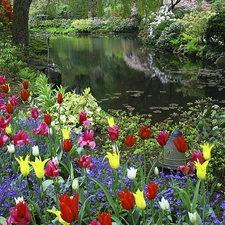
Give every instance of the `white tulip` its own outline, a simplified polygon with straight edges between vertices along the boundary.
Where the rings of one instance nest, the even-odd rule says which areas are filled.
[[[39,150],[38,146],[34,145],[33,147],[32,145],[32,154],[37,157],[38,155],[39,157]]]
[[[17,206],[18,202],[19,203],[24,201],[23,196],[22,197],[14,198]]]
[[[72,188],[73,190],[77,190],[79,187],[79,183],[77,178],[75,178],[72,183]]]
[[[14,153],[15,151],[15,145],[11,144],[9,145],[7,145],[8,152],[10,153]]]
[[[132,180],[134,180],[136,177],[137,169],[133,168],[135,167],[129,167],[131,168],[127,169],[127,177]]]
[[[160,209],[161,207],[162,210],[166,210],[169,211],[170,209],[170,205],[168,201],[169,200],[166,200],[163,196],[160,202],[159,200]]]
[[[197,215],[196,211],[193,213],[188,212],[188,215],[190,220],[192,224],[195,224],[197,221]]]
[[[159,175],[159,171],[157,165],[154,170],[154,174],[157,175]]]

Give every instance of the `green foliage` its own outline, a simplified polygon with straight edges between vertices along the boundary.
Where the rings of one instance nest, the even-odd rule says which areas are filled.
[[[14,46],[9,42],[0,42],[0,47],[1,51],[0,58],[0,70],[4,72],[15,73],[25,66],[24,62],[21,60],[19,59],[24,59],[24,55],[23,54],[19,49]]]
[[[133,32],[138,31],[139,21],[136,17],[134,17],[123,19],[120,17],[111,17],[107,22],[107,23],[109,27],[110,31],[115,32]]]
[[[75,127],[79,124],[79,120],[78,113],[82,111],[84,111],[88,114],[88,118],[91,122],[92,126],[93,125],[97,122],[95,120],[99,117],[100,108],[97,103],[96,99],[92,96],[90,92],[90,88],[86,88],[81,96],[76,94],[74,90],[74,92],[68,92],[63,95],[63,101],[60,105],[60,111],[61,115],[60,118],[60,122],[66,126]],[[54,118],[57,119],[56,124],[58,121],[59,106],[54,97],[54,102],[55,104],[51,107],[49,109]]]
[[[170,50],[172,49],[172,42],[171,44],[170,40],[177,39],[180,34],[183,30],[184,29],[182,24],[178,22],[175,22],[170,25],[170,26],[165,28],[162,32],[157,42],[156,41],[156,46],[163,49]]]
[[[37,73],[33,70],[28,67],[24,67],[26,68],[21,69],[18,74],[19,74],[19,76],[25,80],[28,80],[32,82],[32,81],[34,82],[39,73]]]
[[[175,9],[173,12],[175,16],[176,19],[182,19],[186,14],[190,14],[192,11],[191,10],[181,9]]]
[[[216,11],[217,12],[223,11],[224,9],[225,0],[215,0],[211,5],[212,10]]]
[[[81,20],[76,20],[72,21],[71,27],[76,29],[77,32],[83,33],[87,33],[91,32],[91,23],[89,19],[79,19]]]
[[[209,44],[224,45],[225,43],[225,10],[224,10],[220,12],[219,12],[213,16],[208,20],[207,27],[205,33],[206,39]]]

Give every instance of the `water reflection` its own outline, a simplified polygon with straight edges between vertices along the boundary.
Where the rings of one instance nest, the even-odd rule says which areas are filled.
[[[99,101],[99,105],[105,110],[113,109],[130,110],[141,114],[148,113],[152,113],[154,121],[166,119],[172,111],[178,106],[186,107],[186,102],[192,102],[197,99],[211,97],[222,101],[225,93],[224,86],[225,80],[214,64],[192,61],[187,58],[182,58],[175,55],[164,53],[159,53],[152,51],[146,51],[141,49],[135,36],[123,36],[103,35],[101,36],[81,36],[71,37],[65,36],[55,37],[51,37],[50,42],[51,46],[50,55],[52,60],[61,68],[62,74],[62,85],[67,86],[69,90],[76,88],[83,89],[90,86],[92,95]]]

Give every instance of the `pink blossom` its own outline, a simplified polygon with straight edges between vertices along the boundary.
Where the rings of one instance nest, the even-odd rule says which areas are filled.
[[[113,125],[113,127],[109,126],[108,127],[108,131],[110,138],[110,139],[114,141],[118,139],[119,134],[118,127],[117,125]]]
[[[12,106],[17,106],[18,105],[18,101],[16,95],[13,95],[13,96],[9,98],[9,101]]]
[[[59,166],[58,161],[53,158],[52,160],[49,160],[46,166],[45,174],[50,177],[55,177],[59,176],[59,172],[58,167]]]
[[[6,110],[6,106],[5,102],[3,103],[4,102],[0,102],[0,110],[5,111]]]
[[[8,139],[8,136],[6,135],[2,135],[4,136],[0,136],[0,146],[1,148]]]
[[[35,134],[40,135],[44,135],[48,136],[48,125],[44,122],[40,122],[38,128],[33,129],[32,133]]]
[[[24,131],[20,131],[16,134],[14,134],[13,133],[12,138],[11,144],[18,145],[21,147],[25,145],[23,144],[30,143],[31,141],[28,137],[28,132]]]
[[[5,84],[5,76],[0,76],[0,85]]]
[[[90,130],[86,130],[83,137],[79,137],[78,142],[79,143],[81,147],[88,145],[91,149],[94,149],[96,145],[95,141],[94,140],[94,131]]]
[[[78,163],[81,168],[87,168],[91,169],[95,166],[92,162],[91,164],[91,157],[90,155],[86,156],[88,155],[83,155],[80,159],[78,158],[73,159]]]
[[[198,159],[200,164],[203,164],[204,162],[204,158],[201,151],[199,150],[196,152],[192,152],[190,153],[192,157],[193,161],[197,162],[197,158]]]
[[[179,166],[178,169],[182,171],[184,175],[189,175],[193,174],[194,170],[194,163],[192,162],[188,162],[185,167],[183,164],[183,166]]]
[[[167,144],[168,138],[168,131],[166,130],[162,131],[160,131],[158,135],[158,136],[155,137],[155,138],[157,141],[161,146],[165,146]]]
[[[2,116],[0,116],[0,128],[4,128],[3,129],[7,127],[9,124],[12,118],[12,116],[10,114],[6,113],[5,114],[5,118]]]
[[[82,124],[87,128],[90,126],[90,122],[91,121],[87,120],[87,113],[85,112],[79,112],[79,123]]]
[[[3,99],[5,98],[5,93],[0,93],[0,98]]]
[[[100,221],[99,223],[95,218],[94,221],[93,219],[89,225],[101,225]]]
[[[29,209],[27,205],[27,203],[22,200],[23,201],[19,201],[15,207],[10,208],[10,215],[6,220],[7,225],[15,224],[19,224],[26,225],[30,223],[31,222],[31,218]]]
[[[31,107],[31,116],[28,117],[28,119],[32,119],[30,118],[37,119],[38,118],[40,110],[36,109],[38,108]]]

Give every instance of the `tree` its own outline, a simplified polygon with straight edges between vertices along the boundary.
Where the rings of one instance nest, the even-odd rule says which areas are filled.
[[[30,5],[32,1],[33,0],[14,0],[13,7],[13,14],[12,33],[12,40],[15,45],[29,46],[29,32],[28,28],[29,12]]]

